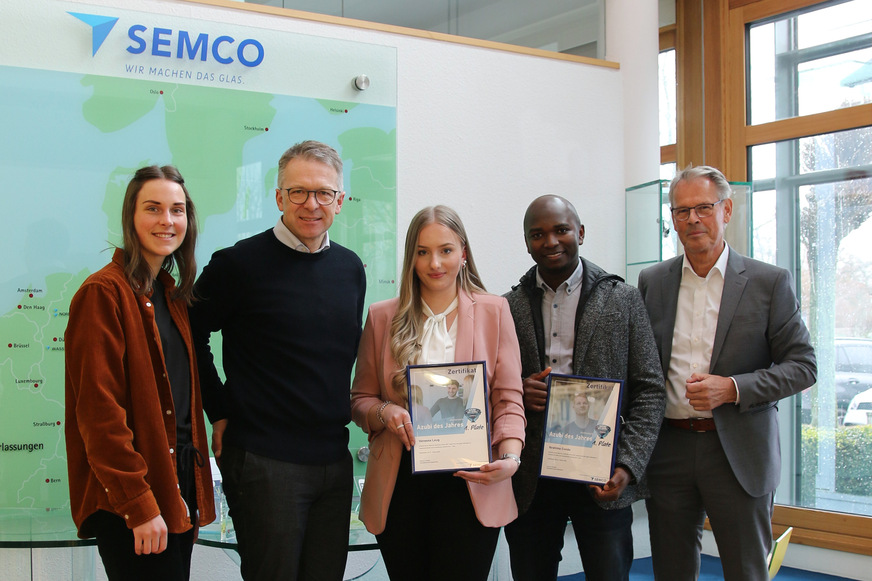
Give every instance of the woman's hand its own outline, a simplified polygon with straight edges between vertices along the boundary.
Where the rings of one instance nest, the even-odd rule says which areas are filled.
[[[481,466],[479,471],[458,471],[454,475],[463,479],[469,482],[474,482],[489,485],[511,478],[519,468],[519,464],[515,460],[509,459],[501,459]]]
[[[384,430],[392,434],[399,439],[408,452],[415,443],[413,426],[409,412],[404,408],[396,404],[390,403],[382,411],[381,416],[384,421]]]
[[[135,551],[136,555],[145,555],[161,553],[167,548],[168,536],[168,530],[162,516],[158,515],[152,519],[132,529],[134,535]]]

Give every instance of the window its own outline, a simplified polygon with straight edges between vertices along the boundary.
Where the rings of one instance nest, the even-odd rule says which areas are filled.
[[[854,0],[823,7],[816,7],[752,24],[749,31],[750,107],[751,124],[757,124],[872,102],[872,6],[872,1]]]
[[[749,180],[753,183],[752,246],[755,258],[782,265],[793,272],[805,319],[815,345],[818,367],[818,383],[781,407],[782,423],[790,432],[783,439],[785,470],[775,501],[781,504],[872,516],[872,424],[872,417],[859,407],[872,399],[872,311],[872,150],[872,115],[867,104],[872,103],[872,3],[862,0],[828,2],[748,22],[746,27],[748,88],[745,139]]]

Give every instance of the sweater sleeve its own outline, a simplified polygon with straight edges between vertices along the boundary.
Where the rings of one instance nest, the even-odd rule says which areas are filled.
[[[159,515],[161,511],[146,479],[148,468],[145,460],[134,447],[134,435],[128,424],[129,388],[128,370],[125,364],[126,356],[125,330],[122,323],[118,288],[98,283],[86,283],[76,294],[71,304],[70,315],[65,336],[65,358],[68,398],[73,400],[75,420],[82,440],[87,461],[99,482],[103,486],[115,512],[126,519],[128,527],[133,528]]]
[[[629,313],[628,328],[628,354],[626,388],[630,403],[623,418],[615,462],[628,468],[636,480],[642,477],[657,439],[663,419],[665,407],[665,390],[662,370],[651,326],[640,293],[631,287],[623,286],[627,293],[622,302]]]
[[[223,396],[223,383],[216,368],[212,351],[211,334],[222,330],[229,315],[233,310],[231,292],[238,283],[233,282],[233,273],[231,261],[222,252],[216,252],[197,280],[194,290],[196,299],[189,310],[189,316],[195,353],[198,367],[204,410],[212,423],[227,417],[226,407]]]

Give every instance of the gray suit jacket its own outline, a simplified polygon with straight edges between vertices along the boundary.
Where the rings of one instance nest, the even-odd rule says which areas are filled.
[[[730,249],[710,366],[711,374],[734,377],[739,389],[740,405],[724,404],[714,409],[713,414],[719,437],[734,474],[746,492],[755,497],[772,492],[779,483],[781,464],[776,402],[810,386],[816,382],[816,360],[792,285],[789,273],[784,269],[742,256]],[[660,355],[664,378],[669,368],[683,256],[646,268],[639,276],[639,287],[649,314]]]

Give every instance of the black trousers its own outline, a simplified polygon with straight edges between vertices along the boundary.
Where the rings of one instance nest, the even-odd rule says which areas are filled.
[[[194,539],[194,528],[183,534],[168,534],[168,544],[166,550],[158,554],[136,555],[134,548],[134,535],[122,517],[106,511],[99,511],[88,518],[88,524],[96,534],[97,546],[109,581],[188,581],[190,577],[190,568]]]
[[[391,580],[434,581],[448,579],[455,581],[482,581],[488,578],[499,535],[499,528],[485,527],[477,520],[466,482],[450,473],[411,475],[411,454],[404,450],[388,513],[385,531],[376,537]]]

